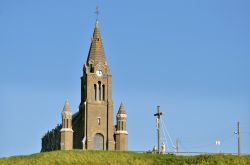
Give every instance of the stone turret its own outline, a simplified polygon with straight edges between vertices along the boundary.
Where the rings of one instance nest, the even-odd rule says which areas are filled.
[[[60,130],[61,134],[61,150],[72,150],[73,148],[73,138],[72,121],[72,113],[71,113],[68,99],[67,99],[64,106],[62,113],[62,129]]]
[[[115,146],[116,150],[125,151],[129,150],[128,149],[128,133],[126,127],[127,116],[125,111],[123,103],[121,103],[120,106],[119,110],[116,117],[117,118],[117,122],[115,134],[115,138],[116,144]]]

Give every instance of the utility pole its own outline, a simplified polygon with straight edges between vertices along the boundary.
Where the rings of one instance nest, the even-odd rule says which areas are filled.
[[[156,120],[157,134],[158,148],[158,154],[160,154],[160,117],[162,114],[162,112],[160,112],[160,106],[157,106],[157,113],[153,115],[156,116]]]
[[[176,152],[179,153],[180,147],[180,143],[178,138],[177,137],[176,144]]]
[[[238,142],[238,155],[240,155],[240,122],[237,122],[237,128]]]

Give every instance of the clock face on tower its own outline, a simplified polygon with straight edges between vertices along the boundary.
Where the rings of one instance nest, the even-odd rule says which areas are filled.
[[[99,77],[103,75],[102,70],[97,70],[96,73],[97,76]]]

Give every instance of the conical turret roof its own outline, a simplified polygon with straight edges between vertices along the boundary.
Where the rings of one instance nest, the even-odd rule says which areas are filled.
[[[67,98],[64,105],[63,112],[70,112],[70,107],[69,103],[68,98]]]
[[[93,63],[96,64],[98,63],[107,64],[105,55],[103,46],[102,41],[101,34],[99,28],[99,24],[98,20],[96,20],[95,27],[91,43],[88,56],[87,61],[87,63],[91,61],[95,62]]]
[[[119,108],[118,114],[126,114],[125,109],[122,101]]]

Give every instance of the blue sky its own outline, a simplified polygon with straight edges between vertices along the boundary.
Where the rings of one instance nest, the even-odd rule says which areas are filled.
[[[156,142],[156,133],[154,113],[158,104],[164,114],[163,119],[174,143],[178,137],[181,141],[181,151],[237,152],[237,136],[232,134],[236,129],[237,120],[241,122],[241,148],[243,153],[250,153],[250,120],[250,64],[250,2],[246,0],[209,0],[203,1],[188,0],[131,1],[111,1],[53,0],[36,1],[30,0],[0,0],[0,110],[1,114],[0,127],[0,157],[14,155],[35,153],[40,151],[42,135],[61,122],[61,113],[65,99],[69,98],[72,111],[77,112],[80,101],[80,78],[82,74],[82,67],[86,60],[96,17],[94,13],[97,3],[100,8],[100,15],[99,20],[105,51],[113,76],[113,96],[116,113],[122,100],[128,115],[129,150],[150,150]],[[217,139],[223,141],[219,149],[214,145]],[[168,139],[168,151],[173,149]]]

